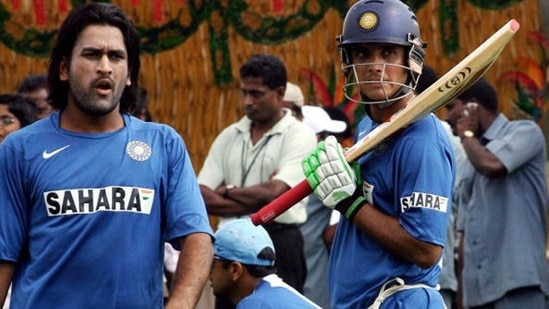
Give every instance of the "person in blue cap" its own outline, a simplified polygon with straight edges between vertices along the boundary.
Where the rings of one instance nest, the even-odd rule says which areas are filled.
[[[254,308],[278,308],[295,309],[321,308],[284,282],[276,275],[275,259],[276,255],[273,243],[266,230],[261,226],[256,226],[248,219],[236,219],[221,226],[215,234],[214,257],[210,279],[213,291],[216,296],[231,300],[237,309]]]

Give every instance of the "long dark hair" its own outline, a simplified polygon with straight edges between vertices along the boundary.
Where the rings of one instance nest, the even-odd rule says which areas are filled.
[[[136,30],[130,20],[119,7],[108,3],[97,3],[95,2],[84,5],[73,10],[67,17],[59,29],[58,35],[49,60],[48,77],[48,84],[50,91],[49,98],[52,106],[57,109],[64,110],[68,101],[67,97],[68,95],[69,85],[67,81],[61,81],[59,78],[61,62],[65,60],[70,66],[72,50],[79,35],[88,25],[108,25],[116,27],[122,32],[123,37],[128,56],[128,69],[131,81],[131,85],[125,88],[120,101],[120,113],[132,112],[135,108],[138,95],[138,76],[140,68],[139,47],[139,42]]]

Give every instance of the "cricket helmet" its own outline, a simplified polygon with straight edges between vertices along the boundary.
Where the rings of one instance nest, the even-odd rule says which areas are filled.
[[[352,63],[350,52],[354,45],[372,43],[393,44],[407,47],[408,64],[405,68],[409,70],[409,79],[398,92],[392,97],[382,101],[362,100],[357,102],[368,104],[382,104],[389,101],[395,101],[413,92],[422,70],[425,54],[426,43],[421,40],[420,31],[416,16],[408,6],[399,0],[360,0],[353,5],[346,14],[343,24],[342,33],[337,38],[343,72],[346,78],[345,89],[345,94],[350,100],[358,101],[352,98],[352,91],[354,87],[364,82],[356,74],[355,65],[368,65]]]

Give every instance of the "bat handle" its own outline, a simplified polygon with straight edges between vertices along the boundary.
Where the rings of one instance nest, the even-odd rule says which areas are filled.
[[[271,222],[280,215],[307,196],[313,192],[306,180],[303,180],[295,186],[278,197],[262,208],[257,212],[251,215],[251,220],[254,225],[267,224]]]

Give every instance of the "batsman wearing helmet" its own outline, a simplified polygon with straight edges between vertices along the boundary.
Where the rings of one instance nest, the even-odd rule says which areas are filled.
[[[430,114],[409,125],[352,164],[346,162],[342,148],[332,136],[319,143],[316,149],[302,161],[302,166],[308,183],[325,206],[337,210],[342,214],[335,236],[331,251],[329,270],[332,308],[444,308],[443,300],[437,289],[441,260],[451,207],[451,198],[455,168],[454,154],[446,133],[437,116]],[[337,38],[343,72],[346,78],[344,89],[348,98],[355,98],[354,91],[358,91],[358,102],[364,104],[366,114],[357,127],[355,139],[360,139],[403,108],[414,96],[414,90],[422,70],[426,44],[422,41],[416,16],[405,4],[397,0],[361,0],[351,7],[344,20],[342,34]]]

